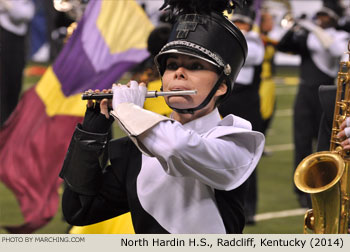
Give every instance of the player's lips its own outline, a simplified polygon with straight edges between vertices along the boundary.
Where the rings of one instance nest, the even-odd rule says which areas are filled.
[[[174,86],[168,89],[171,91],[179,91],[190,90],[190,89],[183,86]]]

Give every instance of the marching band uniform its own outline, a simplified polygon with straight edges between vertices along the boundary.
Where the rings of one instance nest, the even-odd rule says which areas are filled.
[[[68,186],[64,194],[63,201],[67,203],[63,209],[67,221],[74,225],[85,225],[95,223],[131,211],[135,233],[241,233],[244,226],[243,198],[246,188],[244,182],[254,169],[262,151],[264,142],[262,135],[251,131],[249,123],[241,118],[230,115],[221,120],[218,111],[214,109],[212,113],[183,125],[168,118],[153,114],[161,121],[151,129],[142,142],[143,147],[137,148],[130,139],[124,138],[111,141],[108,148],[111,165],[102,171],[98,159],[106,145],[107,135],[86,132],[78,126],[73,136],[61,175],[65,180]],[[146,152],[152,153],[154,157],[141,154],[140,150]],[[153,113],[136,107],[139,113]]]
[[[288,31],[279,42],[277,49],[284,52],[292,52],[301,56],[300,75],[300,82],[294,105],[294,116],[293,120],[294,124],[293,129],[294,133],[295,155],[294,159],[295,167],[307,156],[313,152],[313,139],[316,139],[318,135],[320,122],[322,111],[319,99],[318,90],[321,85],[333,85],[338,71],[340,58],[346,50],[349,38],[349,34],[345,32],[336,30],[334,27],[323,28],[306,20],[300,20],[298,25]],[[317,14],[331,15],[335,15],[334,11],[324,6]],[[304,194],[295,188],[295,190],[303,207],[310,207],[310,201],[306,206],[303,199]]]
[[[267,12],[262,12],[260,20],[260,36],[263,42],[265,50],[264,58],[262,64],[261,77],[261,81],[259,89],[260,103],[260,109],[263,122],[262,127],[262,133],[266,135],[267,130],[272,120],[276,107],[276,98],[275,92],[276,86],[275,82],[273,78],[274,72],[274,64],[275,48],[278,42],[278,41],[272,39],[268,36],[269,32],[273,29],[274,23],[272,15]]]
[[[231,95],[224,103],[220,105],[219,110],[222,115],[225,116],[232,113],[233,114],[241,117],[252,123],[253,130],[260,131],[262,130],[262,119],[260,111],[260,102],[259,89],[261,78],[261,68],[264,57],[264,45],[259,36],[259,34],[253,31],[244,33],[248,46],[248,52],[246,62],[238,75]]]
[[[19,0],[15,1],[5,0],[0,0],[0,127],[3,125],[17,105],[22,86],[23,72],[26,61],[26,36],[28,32],[29,24],[35,13],[35,7],[32,0]]]
[[[232,93],[224,103],[219,106],[220,115],[225,116],[231,114],[241,117],[249,121],[252,125],[252,129],[256,131],[262,132],[263,122],[260,109],[260,99],[259,90],[261,79],[261,70],[265,52],[264,45],[258,33],[254,31],[251,30],[247,31],[243,31],[248,47],[248,52],[246,61],[237,77]],[[247,224],[253,224],[256,211],[257,199],[257,175],[255,170],[250,177],[248,181],[248,191],[245,206],[245,211]],[[233,21],[238,21],[253,25],[254,16],[254,12],[243,11],[237,15],[233,16]]]
[[[100,120],[94,114],[99,106],[88,107],[83,124],[78,126],[73,136],[60,176],[67,184],[62,201],[62,210],[67,221],[74,225],[87,225],[108,219],[130,211],[136,233],[242,233],[244,225],[244,201],[246,189],[245,182],[253,171],[262,153],[264,145],[264,135],[251,130],[251,124],[244,119],[231,115],[221,118],[217,108],[183,124],[170,118],[142,109],[147,88],[130,81],[130,86],[113,86],[113,115],[118,122],[121,129],[127,133],[128,137],[107,142],[106,133],[112,122],[99,112]],[[192,114],[213,102],[212,97],[223,82],[231,92],[233,82],[244,62],[247,52],[246,43],[242,34],[233,24],[217,12],[212,12],[208,15],[203,13],[182,12],[174,25],[169,41],[162,49],[155,59],[161,75],[171,72],[164,63],[168,56],[180,54],[206,61],[218,67],[218,80],[201,104],[193,108],[173,108],[175,115]],[[104,154],[107,146],[110,165],[103,169],[100,164],[100,156]],[[225,46],[215,43],[216,39],[226,42],[232,46],[227,50]],[[187,2],[179,1],[178,9],[186,8]],[[222,1],[225,7],[228,1]]]

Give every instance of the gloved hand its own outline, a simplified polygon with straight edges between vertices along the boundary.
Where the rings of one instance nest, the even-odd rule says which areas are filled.
[[[138,106],[143,107],[147,91],[147,88],[144,82],[139,84],[135,81],[130,81],[129,85],[122,85],[120,84],[116,85],[114,84],[112,88],[113,93],[113,97],[112,104],[113,110],[116,110],[117,106],[122,103],[132,103]]]
[[[107,133],[111,126],[114,120],[114,118],[109,116],[109,112],[107,111],[111,110],[109,103],[111,102],[106,99],[101,100],[103,101],[96,101],[95,103],[91,100],[89,100],[87,104],[87,108],[82,125],[82,129],[89,132],[94,133]],[[95,90],[95,92],[99,92],[99,90]]]

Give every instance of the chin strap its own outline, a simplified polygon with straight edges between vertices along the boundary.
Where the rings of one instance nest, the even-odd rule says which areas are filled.
[[[168,105],[171,109],[179,113],[184,114],[193,114],[195,110],[196,111],[201,109],[207,105],[213,97],[216,92],[224,79],[225,74],[224,76],[223,70],[222,72],[219,77],[219,78],[214,86],[208,95],[203,101],[201,104],[196,107],[192,108],[182,109],[175,108]]]

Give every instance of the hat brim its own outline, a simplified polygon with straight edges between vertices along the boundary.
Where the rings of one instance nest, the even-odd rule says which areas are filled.
[[[336,20],[340,19],[339,18],[339,16],[331,9],[326,7],[322,7],[317,13],[316,11],[316,16],[319,15],[326,15]]]
[[[195,48],[196,47],[190,47],[182,46],[178,44],[174,46],[169,46],[169,48],[165,48],[170,44],[167,44],[155,58],[155,62],[159,70],[160,69],[161,70],[161,74],[163,74],[165,67],[166,62],[165,61],[171,53],[172,54],[178,54],[185,55],[201,59],[213,65],[219,69],[223,69],[224,65],[224,64],[221,58],[217,55],[216,55],[212,52],[209,53],[210,55],[216,59],[216,60],[212,59],[208,54],[208,51],[207,54],[206,54],[200,50]],[[200,48],[199,45],[198,48]]]
[[[184,49],[171,49],[164,52],[158,54],[155,58],[157,64],[159,64],[163,63],[164,56],[165,57],[170,55],[168,54],[180,54],[189,56],[201,59],[208,62],[217,67],[220,68],[221,66],[213,61],[208,59],[208,58],[198,55],[200,54],[195,53],[192,51]]]
[[[253,21],[250,17],[239,14],[236,14],[232,16],[230,20],[233,22],[237,22],[239,21],[244,23],[249,24],[251,25],[253,22]]]

